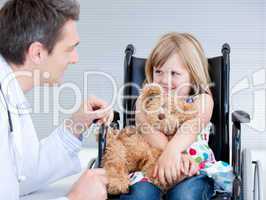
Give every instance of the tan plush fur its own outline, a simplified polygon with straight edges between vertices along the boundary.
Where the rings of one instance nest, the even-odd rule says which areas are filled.
[[[144,134],[146,125],[138,122],[136,127],[128,127],[121,130],[109,129],[107,135],[107,139],[106,150],[103,159],[103,166],[107,172],[108,182],[108,193],[113,194],[128,193],[129,185],[129,180],[128,175],[132,172],[137,171],[141,171],[156,185],[162,189],[166,189],[166,187],[160,184],[158,180],[152,177],[153,170],[158,159],[162,151],[151,146],[145,141],[142,134]],[[159,85],[153,84],[149,84],[144,87],[139,98],[140,102],[140,110],[146,117],[148,124],[167,135],[170,139],[174,135],[179,126],[185,121],[194,117],[195,115],[193,104],[189,104],[173,95],[168,96],[168,98],[165,98]]]

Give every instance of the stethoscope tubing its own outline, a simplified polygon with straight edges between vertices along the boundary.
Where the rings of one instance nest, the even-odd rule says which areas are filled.
[[[11,134],[13,131],[13,125],[10,112],[9,107],[4,94],[3,92],[1,82],[0,84],[0,90],[4,100],[6,106],[8,118],[9,126],[9,130]]]

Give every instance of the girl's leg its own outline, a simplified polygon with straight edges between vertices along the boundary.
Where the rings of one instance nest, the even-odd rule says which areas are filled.
[[[161,192],[159,188],[151,183],[147,182],[138,182],[136,183],[130,187],[130,192],[127,194],[120,195],[120,200],[160,200],[160,196]]]
[[[214,192],[214,181],[210,178],[204,175],[197,175],[184,180],[171,188],[166,194],[165,197],[166,200],[210,200]]]

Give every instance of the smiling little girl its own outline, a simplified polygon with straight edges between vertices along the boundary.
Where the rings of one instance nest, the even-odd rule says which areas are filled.
[[[217,172],[217,167],[225,172],[229,172],[231,168],[223,163],[216,162],[213,152],[208,146],[208,139],[211,125],[210,120],[212,115],[214,103],[209,87],[211,82],[208,72],[208,62],[202,47],[196,38],[187,33],[168,33],[161,38],[153,50],[147,60],[145,68],[146,79],[147,83],[158,83],[162,88],[165,95],[174,92],[178,97],[183,98],[189,103],[193,103],[198,115],[194,119],[186,121],[178,129],[173,138],[169,142],[165,134],[151,127],[143,136],[150,145],[162,149],[163,152],[158,160],[154,170],[154,176],[157,176],[162,184],[173,186],[163,195],[167,199],[184,200],[188,199],[190,200],[211,199],[217,186],[216,180],[212,176],[207,169]],[[149,182],[141,172],[137,172],[131,175],[132,185],[128,194],[121,195],[120,199],[126,200],[133,199],[140,199],[159,200],[162,193],[159,188]],[[138,100],[136,106],[136,123],[139,127],[146,120],[144,115],[138,112],[141,106]],[[194,165],[191,161],[192,159],[200,171],[195,177],[195,170],[192,169]],[[186,179],[178,183],[176,183],[182,179],[181,176]],[[189,159],[183,155],[189,155]]]

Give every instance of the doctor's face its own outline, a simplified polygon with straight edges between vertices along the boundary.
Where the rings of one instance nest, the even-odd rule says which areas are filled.
[[[79,43],[79,38],[76,26],[76,22],[72,20],[68,20],[62,28],[62,31],[60,40],[56,43],[52,52],[48,56],[48,51],[46,57],[44,61],[40,67],[42,72],[46,72],[44,76],[41,81],[41,86],[45,83],[52,85],[56,83],[62,83],[65,70],[67,69],[68,65],[77,63],[78,61],[78,55],[76,47]]]

